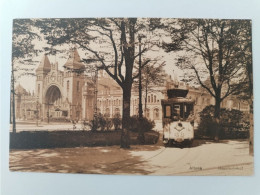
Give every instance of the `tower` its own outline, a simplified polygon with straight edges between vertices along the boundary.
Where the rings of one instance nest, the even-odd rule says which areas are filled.
[[[36,89],[35,89],[37,100],[40,104],[44,104],[44,93],[43,91],[45,82],[44,84],[44,82],[47,75],[50,71],[51,69],[51,65],[49,60],[46,54],[45,54],[42,59],[37,69],[36,70]],[[43,116],[43,113],[42,114]]]
[[[70,50],[70,52],[69,57],[67,61],[64,66],[65,67],[63,84],[64,88],[64,92],[65,97],[68,101],[70,103],[69,116],[72,120],[78,120],[82,118],[82,92],[84,84],[84,76],[83,72],[84,66],[81,62],[80,57],[76,48],[74,48]]]
[[[89,121],[93,120],[94,110],[94,89],[93,82],[86,80],[85,79],[85,83],[83,88],[82,99],[82,119],[88,121]]]

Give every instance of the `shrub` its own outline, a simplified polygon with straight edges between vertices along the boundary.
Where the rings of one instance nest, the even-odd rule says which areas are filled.
[[[105,118],[105,126],[107,131],[111,130],[111,129],[113,125],[112,119],[110,118]]]
[[[248,131],[249,129],[249,120],[247,116],[242,112],[234,109],[230,110],[223,108],[220,111],[220,121],[219,125],[215,122],[214,117],[214,107],[215,106],[211,105],[206,107],[199,113],[200,117],[200,123],[198,129],[198,133],[203,136],[208,136],[212,138],[214,137],[216,128],[219,128],[219,134],[220,138],[224,138],[226,134],[227,135],[231,135],[230,132],[237,131]],[[236,135],[236,133],[232,133],[232,135]]]
[[[121,116],[118,112],[117,114],[115,114],[113,118],[112,119],[112,120],[115,130],[117,130],[121,128],[122,122]]]
[[[99,129],[102,131],[104,131],[106,126],[106,120],[104,116],[100,113],[99,113],[97,117],[97,129],[101,128]]]
[[[144,132],[152,130],[155,126],[155,125],[154,121],[152,121],[144,117],[143,117],[140,121],[138,116],[132,116],[131,118],[130,116],[129,125],[129,130],[134,132],[138,132],[140,129]]]

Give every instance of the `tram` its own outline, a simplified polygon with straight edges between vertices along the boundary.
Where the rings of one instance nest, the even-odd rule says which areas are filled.
[[[169,146],[174,144],[177,145],[184,145],[191,146],[194,138],[194,105],[195,101],[191,99],[186,97],[189,91],[185,89],[168,89],[167,92],[168,100],[161,100],[162,108],[163,136],[163,142],[165,146]]]

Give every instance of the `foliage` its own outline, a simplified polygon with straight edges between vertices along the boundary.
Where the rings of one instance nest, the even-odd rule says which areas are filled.
[[[142,132],[146,132],[152,130],[155,126],[155,125],[154,121],[152,121],[144,117],[140,120],[138,116],[135,115],[135,116],[130,117],[129,124],[130,122],[129,126],[129,130],[135,132],[139,132],[140,128],[142,129]]]
[[[220,127],[219,131],[220,133],[220,137],[224,138],[227,133],[231,132],[248,131],[249,129],[249,121],[248,116],[241,111],[233,109],[232,110],[228,110],[223,108],[220,110],[220,121],[218,125],[214,119],[214,106],[211,105],[206,107],[200,112],[200,123],[198,129],[199,133],[202,135],[209,136],[213,138],[215,135],[216,128]]]
[[[35,21],[31,19],[14,19],[13,22],[12,53],[12,61],[13,71],[20,71],[19,74],[14,78],[18,78],[24,75],[34,75],[32,72],[34,69],[35,64],[36,62],[32,60],[34,55],[35,56],[41,51],[37,49],[36,48],[34,42],[35,40],[39,40],[41,39],[39,35],[38,34],[34,32],[34,27]]]

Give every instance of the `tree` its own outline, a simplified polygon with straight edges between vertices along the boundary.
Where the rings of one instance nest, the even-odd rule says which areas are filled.
[[[13,131],[15,134],[16,130],[15,109],[15,85],[16,79],[24,75],[32,75],[34,74],[29,71],[33,70],[27,66],[34,65],[34,61],[32,60],[32,56],[37,55],[38,51],[38,50],[35,49],[35,44],[34,46],[33,41],[36,39],[40,39],[39,35],[33,32],[32,28],[34,24],[34,21],[30,19],[16,19],[14,20],[13,21],[13,27],[12,48],[12,68],[11,81],[12,91],[11,89],[12,98],[11,102],[12,102],[12,115]],[[15,72],[18,72],[16,71],[20,71],[19,75],[15,76]]]
[[[245,35],[243,40],[245,44],[241,44],[241,49],[245,50],[244,51],[242,57],[243,64],[246,74],[246,78],[245,76],[244,81],[246,84],[242,86],[241,91],[239,91],[239,93],[234,94],[237,95],[240,99],[245,100],[249,103],[250,108],[249,113],[250,128],[249,135],[249,151],[250,155],[254,155],[254,131],[253,110],[253,75],[252,54],[252,37],[251,22],[247,22],[243,24],[244,26],[244,31]]]
[[[149,19],[125,18],[103,18],[95,19],[91,18],[89,19],[48,19],[38,20],[37,25],[45,36],[45,38],[50,46],[55,46],[67,44],[74,44],[79,46],[83,50],[84,50],[91,59],[82,59],[87,62],[93,59],[97,60],[110,77],[114,79],[122,89],[123,93],[123,116],[121,147],[125,148],[129,148],[128,135],[128,126],[130,115],[130,104],[132,84],[134,79],[139,76],[138,74],[134,75],[134,61],[139,55],[139,53],[144,53],[152,46],[147,44],[140,52],[136,52],[137,43],[136,42],[136,35],[141,32],[145,32],[149,28]]]
[[[245,43],[244,40],[247,35],[245,32],[245,26],[251,21],[245,20],[227,20],[205,19],[187,19],[183,20],[179,20],[173,25],[170,26],[169,31],[171,32],[172,43],[164,43],[164,49],[168,52],[183,49],[178,60],[178,66],[189,73],[185,80],[186,81],[194,84],[198,84],[208,91],[209,94],[215,98],[215,108],[214,117],[218,125],[219,122],[221,102],[227,97],[240,91],[242,86],[243,86],[247,83],[244,82],[245,74],[243,63],[244,47]],[[215,140],[219,140],[219,128],[216,128]]]
[[[156,59],[152,61],[150,61],[144,66],[142,68],[142,88],[144,92],[144,97],[145,103],[144,108],[145,112],[144,116],[146,117],[147,101],[148,93],[150,92],[154,92],[156,91],[155,88],[161,86],[164,82],[165,72],[164,74],[163,67],[165,66],[165,62],[158,64],[159,62],[160,61]],[[134,86],[136,89],[137,87],[137,81]]]

